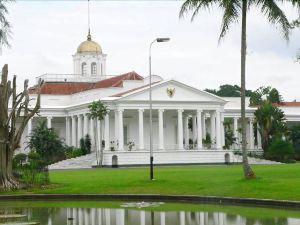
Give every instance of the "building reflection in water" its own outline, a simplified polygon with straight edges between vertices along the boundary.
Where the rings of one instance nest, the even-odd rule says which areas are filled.
[[[300,225],[300,219],[286,218],[270,218],[266,219],[262,218],[250,218],[239,216],[241,215],[228,214],[221,212],[193,212],[181,211],[177,212],[173,211],[169,212],[148,211],[129,209],[111,209],[89,208],[31,208],[27,209],[22,208],[18,209],[11,209],[5,213],[21,213],[27,215],[27,221],[35,221],[40,223],[40,225],[61,225],[65,224],[70,225]]]

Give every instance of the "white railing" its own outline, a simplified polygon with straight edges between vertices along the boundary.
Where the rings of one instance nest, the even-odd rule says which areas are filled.
[[[37,77],[36,78],[36,82],[38,83],[42,80],[45,82],[80,82],[93,83],[110,78],[115,77],[115,75],[106,75],[88,76],[84,76],[80,74],[44,74]]]

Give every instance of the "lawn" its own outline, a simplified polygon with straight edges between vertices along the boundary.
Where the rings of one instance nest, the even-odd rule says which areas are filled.
[[[15,194],[34,193],[59,194],[151,194],[184,195],[217,196],[254,198],[292,200],[296,200],[300,201],[300,163],[295,164],[277,165],[262,165],[252,166],[257,175],[257,180],[247,180],[243,179],[242,168],[240,165],[228,166],[191,166],[169,167],[155,167],[155,176],[156,180],[150,182],[148,168],[93,169],[89,170],[59,171],[54,171],[50,172],[50,179],[54,187],[42,190],[31,190],[14,192]]]

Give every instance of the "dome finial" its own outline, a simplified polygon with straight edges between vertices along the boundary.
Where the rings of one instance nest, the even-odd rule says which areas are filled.
[[[91,41],[90,26],[90,9],[89,0],[88,1],[88,33],[87,40],[90,41]]]
[[[92,40],[90,32],[90,28],[89,27],[87,38],[88,41],[91,41]]]

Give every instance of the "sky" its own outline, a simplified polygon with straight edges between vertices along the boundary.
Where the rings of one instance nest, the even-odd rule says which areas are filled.
[[[190,15],[180,19],[179,12],[183,1],[144,1],[140,0],[134,1],[102,1],[90,0],[92,39],[100,44],[107,57],[107,75],[116,75],[134,71],[143,76],[148,76],[148,51],[150,42],[158,37],[169,37],[171,42],[163,43],[154,43],[152,51],[152,72],[166,79],[175,79],[200,89],[211,88],[215,89],[224,84],[240,84],[240,22],[232,24],[227,36],[218,44],[222,16],[222,12],[217,9],[205,10],[201,11],[194,21],[190,22]],[[87,1],[40,1],[21,0],[8,4],[9,13],[8,18],[13,26],[13,35],[10,49],[4,48],[0,56],[0,66],[8,62],[10,75],[16,74],[20,87],[24,79],[29,79],[31,85],[35,85],[35,77],[46,73],[65,74],[73,74],[73,65],[72,56],[81,42],[86,40],[88,27],[87,12]],[[254,90],[262,86],[271,86],[278,89],[286,101],[300,100],[300,64],[294,60],[300,47],[300,29],[294,29],[291,34],[289,43],[284,40],[278,27],[269,24],[266,18],[255,8],[251,8],[248,17],[246,84],[247,88]],[[290,20],[297,19],[297,12],[290,4],[281,5]]]

